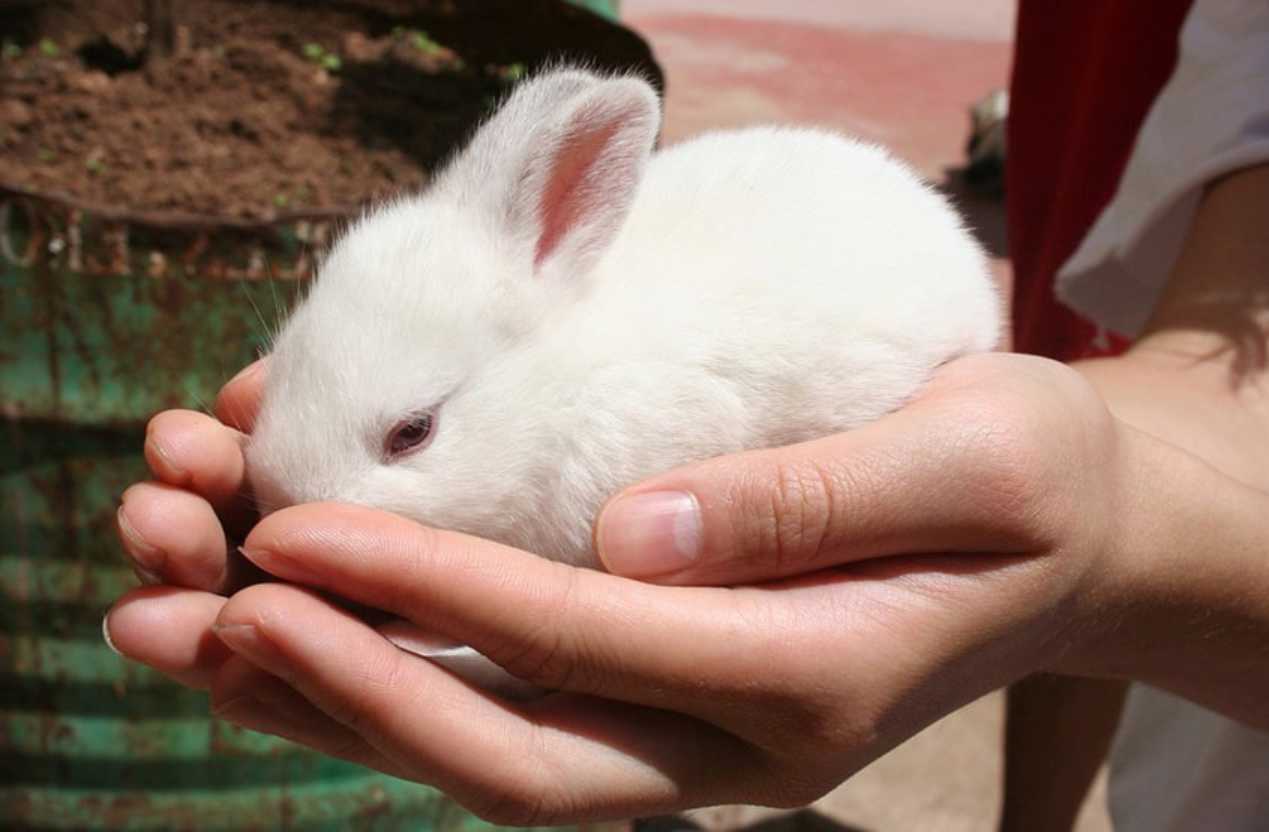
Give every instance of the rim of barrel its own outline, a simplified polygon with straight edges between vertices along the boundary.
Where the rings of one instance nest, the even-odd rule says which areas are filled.
[[[369,202],[351,206],[338,206],[286,211],[270,211],[257,218],[148,210],[129,210],[84,200],[63,192],[40,190],[0,180],[0,199],[21,198],[52,204],[70,210],[75,210],[102,220],[172,230],[211,230],[215,229],[254,230],[289,225],[301,222],[348,220],[362,212]]]

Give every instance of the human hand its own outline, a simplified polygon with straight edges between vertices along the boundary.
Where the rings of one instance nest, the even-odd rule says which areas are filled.
[[[203,623],[207,613],[223,604],[224,596],[262,577],[261,573],[237,552],[237,546],[258,519],[245,477],[243,445],[253,422],[264,380],[265,361],[251,363],[221,389],[213,408],[215,416],[188,410],[167,410],[155,416],[147,426],[144,454],[154,479],[132,485],[124,492],[117,515],[117,534],[144,588],[140,594],[151,602],[132,609],[146,612],[143,625],[155,631],[138,645],[143,651],[134,657],[188,684],[206,687],[207,667],[217,665],[230,655],[214,637],[190,642],[191,622]],[[194,649],[205,661],[196,661],[189,651]]]
[[[124,599],[111,613],[109,630],[120,651],[197,685],[210,686],[218,711],[230,719],[402,776],[437,784],[488,818],[519,823],[625,816],[735,800],[790,806],[809,802],[929,722],[995,687],[1038,669],[1078,670],[1122,601],[1121,513],[1135,489],[1137,438],[1116,422],[1080,377],[1063,366],[1017,355],[964,358],[945,368],[916,402],[870,427],[790,448],[742,454],[671,472],[624,494],[688,490],[700,507],[699,552],[686,569],[666,568],[665,535],[632,531],[627,503],[611,503],[598,526],[605,563],[668,583],[729,583],[783,575],[800,576],[737,589],[655,585],[547,562],[525,553],[358,507],[303,505],[272,514],[248,535],[244,550],[258,566],[282,579],[381,608],[476,648],[521,678],[561,693],[516,706],[484,695],[425,661],[398,650],[365,624],[307,589],[274,583],[246,588],[227,601],[203,591],[142,590]],[[631,559],[640,536],[655,568]]]

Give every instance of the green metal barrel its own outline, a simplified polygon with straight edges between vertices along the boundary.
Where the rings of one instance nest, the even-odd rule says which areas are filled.
[[[253,230],[160,228],[105,220],[52,202],[6,193],[0,202],[0,486],[0,829],[487,829],[438,791],[392,779],[208,717],[208,699],[112,654],[101,641],[101,618],[111,602],[136,583],[114,540],[113,519],[122,489],[147,475],[140,454],[145,418],[161,408],[210,402],[222,380],[260,351],[266,332],[311,261],[308,252],[330,232],[330,222],[291,221]]]
[[[619,15],[619,0],[568,0],[575,5],[588,9],[596,14],[614,21],[618,19]]]

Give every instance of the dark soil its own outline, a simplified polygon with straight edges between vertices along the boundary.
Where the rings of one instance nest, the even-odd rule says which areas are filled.
[[[605,68],[635,68],[661,81],[645,43],[624,29],[557,0],[371,0],[320,3],[295,0],[182,0],[176,4],[178,21],[175,55],[148,59],[142,0],[0,0],[0,187],[61,196],[86,207],[170,217],[191,215],[263,220],[294,214],[342,211],[395,190],[418,187],[515,79],[546,61],[572,57]]]

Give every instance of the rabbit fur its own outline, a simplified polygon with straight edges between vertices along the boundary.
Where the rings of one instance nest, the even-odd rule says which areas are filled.
[[[643,79],[562,68],[524,81],[424,191],[377,206],[352,225],[327,254],[311,290],[286,323],[272,349],[264,398],[247,450],[248,475],[264,512],[298,502],[333,500],[369,505],[433,526],[471,533],[569,563],[595,567],[591,528],[602,502],[624,487],[681,464],[735,451],[793,443],[856,427],[904,405],[940,364],[966,353],[993,349],[1000,333],[1000,304],[983,254],[948,203],[882,149],[819,129],[766,126],[710,133],[653,153],[660,126],[659,99]],[[426,412],[434,417],[427,446],[394,458],[384,441],[402,421]]]

